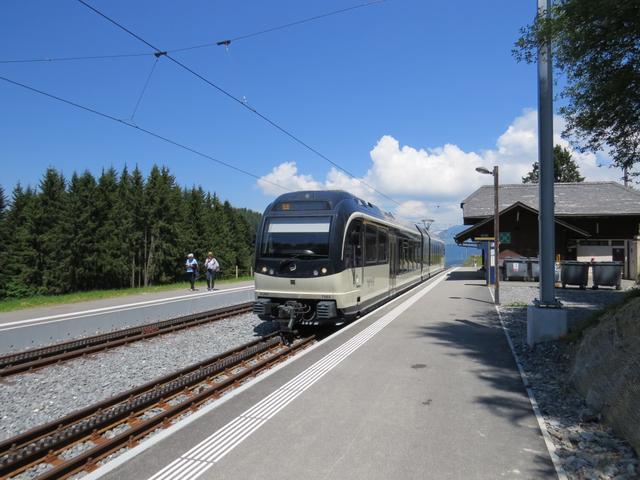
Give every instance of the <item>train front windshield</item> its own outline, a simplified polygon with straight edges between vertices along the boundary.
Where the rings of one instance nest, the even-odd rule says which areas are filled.
[[[288,218],[271,218],[267,220],[262,241],[261,255],[265,257],[288,258],[292,257],[299,258],[311,258],[328,257],[329,251],[329,237],[331,221],[330,217],[312,217],[300,218],[290,217]]]

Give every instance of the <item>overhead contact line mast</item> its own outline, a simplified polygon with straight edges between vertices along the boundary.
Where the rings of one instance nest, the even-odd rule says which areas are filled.
[[[97,462],[122,448],[135,446],[142,438],[158,428],[170,426],[171,420],[196,409],[206,401],[217,398],[226,391],[289,357],[312,343],[315,337],[304,338],[291,345],[284,345],[275,333],[269,336],[244,345],[94,405],[73,413],[61,419],[31,430],[0,443],[0,477],[6,478],[29,471],[38,480],[64,478],[82,471],[90,471],[98,467]],[[70,458],[63,453],[72,447],[81,444],[86,448],[83,452]],[[38,475],[34,470],[46,463],[50,468]]]
[[[233,316],[251,312],[253,301],[237,305],[138,326],[76,340],[69,341],[46,347],[32,349],[0,357],[0,378],[53,364],[88,354],[97,352],[157,336],[228,318]]]

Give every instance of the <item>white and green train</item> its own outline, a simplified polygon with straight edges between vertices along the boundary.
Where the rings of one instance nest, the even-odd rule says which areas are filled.
[[[351,320],[425,280],[444,269],[444,243],[423,227],[402,225],[375,206],[344,191],[302,191],[282,195],[266,208],[256,240],[255,271],[255,296],[254,312],[262,319],[278,321],[292,329],[295,325],[313,325],[338,324]]]

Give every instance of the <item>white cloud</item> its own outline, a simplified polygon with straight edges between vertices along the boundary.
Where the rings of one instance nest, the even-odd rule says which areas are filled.
[[[482,183],[473,169],[484,164],[482,157],[473,152],[465,152],[455,145],[447,144],[442,147],[426,150],[406,146],[400,147],[399,141],[388,135],[384,135],[370,153],[373,164],[367,175],[367,179],[385,193],[395,195],[428,196],[434,198],[453,198],[464,194]]]
[[[265,195],[279,195],[285,192],[283,189],[295,191],[296,190],[320,190],[325,188],[322,184],[314,180],[311,175],[298,175],[297,170],[296,162],[286,162],[277,166],[268,174],[260,178],[257,182],[259,187]]]
[[[286,162],[279,165],[257,182],[264,194],[275,195],[282,193],[281,189],[266,182],[271,181],[291,190],[316,189],[343,189],[374,203],[387,210],[393,209],[398,216],[412,219],[431,218],[441,227],[461,223],[460,201],[481,185],[491,183],[490,178],[474,171],[479,166],[490,168],[494,165],[500,166],[500,183],[520,183],[537,159],[537,111],[527,110],[514,120],[497,140],[495,148],[483,151],[465,151],[456,145],[451,144],[430,148],[417,148],[407,145],[401,146],[399,141],[390,135],[383,135],[370,152],[371,162],[365,175],[359,179],[353,179],[334,167],[329,170],[324,181],[315,180],[312,176],[299,173],[295,162]],[[618,180],[620,174],[615,170],[597,165],[609,163],[605,154],[580,153],[572,149],[566,140],[559,136],[565,125],[562,117],[554,116],[554,142],[568,148],[587,181],[606,180]],[[374,189],[400,201],[399,207],[376,193]]]
[[[430,218],[430,211],[425,202],[417,200],[407,200],[409,201],[402,202],[400,206],[397,207],[395,211],[397,215],[403,218],[418,219],[425,219]]]

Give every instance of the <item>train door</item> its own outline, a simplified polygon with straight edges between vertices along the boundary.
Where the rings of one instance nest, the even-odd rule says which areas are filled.
[[[346,265],[351,271],[352,283],[354,288],[360,288],[362,285],[364,274],[363,239],[363,225],[361,220],[354,220],[349,226],[346,237],[345,246],[345,261]]]
[[[396,286],[396,279],[398,272],[398,241],[396,235],[390,231],[389,234],[389,264],[390,268],[389,273],[389,293],[392,294],[395,292]]]

